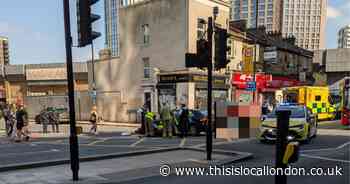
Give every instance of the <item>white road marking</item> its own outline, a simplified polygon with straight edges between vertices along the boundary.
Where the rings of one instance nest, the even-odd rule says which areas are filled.
[[[350,163],[350,161],[348,160],[335,159],[331,158],[324,157],[318,156],[309,155],[305,154],[303,154],[299,155],[307,158],[310,158],[324,160],[338,162],[346,163]]]
[[[134,143],[129,146],[131,147],[135,147],[136,146],[145,140],[145,138],[142,138],[140,139]]]
[[[300,151],[301,153],[308,152],[312,152],[325,151],[338,150],[343,148],[347,146],[348,145],[350,145],[350,141],[348,142],[347,142],[337,147],[333,148],[328,148],[316,149],[304,150]]]
[[[85,145],[96,145],[94,144],[105,142],[106,140],[110,140],[108,138],[105,138],[91,142]]]
[[[184,147],[184,146],[186,142],[186,138],[183,138],[180,143],[179,147]]]

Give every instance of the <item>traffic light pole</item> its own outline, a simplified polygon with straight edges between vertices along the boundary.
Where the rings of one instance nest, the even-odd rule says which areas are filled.
[[[276,149],[276,169],[281,168],[284,170],[287,168],[287,165],[283,163],[283,158],[286,147],[288,143],[287,141],[287,137],[289,129],[289,122],[291,111],[287,110],[279,110],[281,111],[276,111],[277,119],[277,130]],[[287,176],[283,173],[280,175],[276,174],[275,177],[275,184],[287,184]]]
[[[70,15],[69,0],[63,0],[64,16],[65,39],[66,56],[67,68],[68,91],[69,103],[70,130],[70,156],[71,168],[73,175],[73,181],[77,181],[79,178],[78,174],[79,172],[79,155],[78,140],[76,126],[75,114],[74,91],[73,71],[72,54],[72,41],[70,23]]]
[[[95,81],[95,68],[94,64],[95,66],[94,59],[94,45],[92,40],[91,42],[91,52],[92,56],[90,57],[92,57],[91,62],[92,60],[92,76],[93,86],[94,90],[93,88],[94,91],[96,86]]]
[[[256,71],[257,55],[258,49],[257,42],[257,38],[255,38],[254,41],[254,55],[253,72],[253,80],[255,84],[255,89],[256,87]],[[258,31],[258,12],[259,8],[258,5],[259,1],[257,0],[256,0],[255,9],[256,14],[255,18],[256,22],[255,20],[256,35],[257,37]],[[253,93],[253,103],[255,102],[257,105],[256,96],[257,96],[256,89]]]
[[[206,140],[206,144],[207,160],[211,160],[212,158],[212,132],[212,78],[213,62],[212,64],[213,58],[213,37],[214,27],[213,18],[209,16],[208,21],[208,27],[207,36],[209,52],[208,68],[208,89],[207,102],[208,118],[207,135]]]

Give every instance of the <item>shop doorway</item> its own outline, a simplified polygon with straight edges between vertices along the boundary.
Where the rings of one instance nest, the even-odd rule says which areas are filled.
[[[144,100],[146,108],[150,111],[152,111],[151,100],[151,93],[149,92],[145,92],[144,95]]]

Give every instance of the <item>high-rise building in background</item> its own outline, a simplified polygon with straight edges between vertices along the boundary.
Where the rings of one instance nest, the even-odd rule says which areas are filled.
[[[123,7],[144,1],[145,0],[105,0],[104,4],[105,8],[105,39],[106,49],[110,49],[112,57],[113,56],[119,56],[119,51],[120,53],[119,46],[119,7]]]
[[[282,0],[258,0],[258,26],[265,26],[267,31],[275,31],[280,32],[281,28]],[[252,28],[256,28],[256,0],[231,0],[231,20],[243,20],[241,19],[247,20],[248,27]]]
[[[323,49],[325,44],[325,31],[327,7],[327,0],[258,0],[258,26],[266,26],[266,31],[274,31],[281,32],[284,37],[293,36],[296,38],[296,44],[299,46],[309,50],[314,50]],[[234,20],[246,19],[248,27],[253,28],[255,27],[256,13],[256,6],[257,0],[232,0],[231,11],[231,19]]]
[[[299,46],[309,50],[313,50],[324,49],[325,43],[325,32],[327,13],[327,0],[283,0],[283,21],[282,32],[283,36],[294,36],[296,39],[296,44]]]
[[[7,38],[3,37],[0,36],[0,64],[5,65],[9,64],[9,45],[8,40]]]
[[[119,34],[118,29],[119,15],[119,10],[120,0],[105,0],[105,40],[106,48],[110,49],[112,57],[113,56],[119,56]]]
[[[348,25],[344,27],[339,30],[338,35],[338,48],[350,48],[350,25]]]

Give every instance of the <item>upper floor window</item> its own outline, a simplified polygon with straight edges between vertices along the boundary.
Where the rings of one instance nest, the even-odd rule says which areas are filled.
[[[148,57],[144,58],[143,57],[144,71],[144,78],[147,79],[151,78],[151,71],[150,62]]]
[[[145,44],[149,44],[150,40],[150,33],[149,26],[148,24],[144,24],[142,25],[143,39],[143,43]]]

